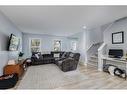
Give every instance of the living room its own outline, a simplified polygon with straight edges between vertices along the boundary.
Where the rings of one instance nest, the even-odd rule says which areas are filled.
[[[111,73],[115,70],[114,62],[117,63],[115,59],[108,59],[103,57],[104,54],[108,55],[108,52],[112,49],[117,49],[117,53],[122,49],[121,57],[126,57],[127,35],[126,30],[127,30],[126,26],[127,22],[126,12],[127,6],[0,6],[0,58],[1,62],[0,67],[0,75],[14,73],[15,69],[9,71],[4,68],[11,68],[6,66],[10,65],[14,65],[18,63],[23,63],[24,68],[23,74],[11,89],[104,89],[115,89],[114,85],[116,85],[116,89],[124,89],[127,87],[123,84],[126,84],[126,74],[124,77],[125,72],[120,68],[116,68],[123,73],[121,73],[121,78]],[[103,68],[103,62],[108,60],[108,62],[113,61],[109,73],[101,72]],[[117,58],[118,62],[126,63],[126,60],[118,60]],[[13,41],[19,41],[13,43],[12,39],[16,39]],[[97,82],[101,82],[100,86]],[[124,82],[121,84],[119,83]]]

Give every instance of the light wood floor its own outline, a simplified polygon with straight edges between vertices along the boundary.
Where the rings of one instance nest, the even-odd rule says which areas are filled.
[[[67,89],[65,90],[70,89],[82,89],[80,90],[87,89],[127,89],[127,80],[114,76],[109,75],[108,73],[102,72],[97,71],[97,68],[93,66],[87,65],[89,66],[79,65],[79,67],[77,68],[79,68],[81,73],[88,77],[89,78],[85,79],[82,81],[75,83],[67,85],[61,86],[63,87],[56,88],[56,90],[61,89]],[[20,81],[19,80],[18,85],[20,85]],[[13,88],[16,89],[16,88],[17,87]]]
[[[108,73],[97,71],[97,68],[89,65],[89,66],[80,65],[79,68],[80,68],[80,72],[87,76],[89,78],[87,79],[86,79],[77,83],[73,84],[66,85],[62,87],[56,88],[59,89],[127,89],[127,80],[114,76],[109,75]]]

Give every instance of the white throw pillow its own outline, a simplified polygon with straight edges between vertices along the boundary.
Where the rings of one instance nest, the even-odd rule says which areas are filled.
[[[75,55],[72,53],[71,52],[69,56],[72,57]]]
[[[60,56],[59,52],[58,54],[54,54],[54,57],[60,57]]]
[[[39,59],[39,55],[37,54],[35,54],[36,58]]]

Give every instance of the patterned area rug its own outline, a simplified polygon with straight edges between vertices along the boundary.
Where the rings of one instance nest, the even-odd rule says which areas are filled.
[[[65,85],[67,85],[88,79],[88,77],[87,77],[81,73],[80,72],[78,69],[74,71],[66,72],[61,71],[55,64],[48,64],[46,65],[32,66],[28,68],[28,69],[25,75],[21,81],[18,87],[16,88],[19,89],[55,89]]]

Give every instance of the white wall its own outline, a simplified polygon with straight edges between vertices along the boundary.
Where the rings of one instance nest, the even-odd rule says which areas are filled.
[[[113,24],[108,30],[104,32],[104,41],[107,45],[107,51],[110,49],[123,49],[124,51],[124,55],[127,51],[127,19],[123,20],[122,20]],[[124,43],[122,44],[112,44],[112,33],[119,32],[121,31],[124,31]],[[102,27],[108,26],[106,25],[101,27],[104,29],[102,30],[106,29]]]
[[[87,49],[93,44],[101,42],[103,42],[103,30],[102,32],[101,27],[96,27],[98,28],[92,28],[94,29],[87,30],[87,34],[86,38],[87,40],[87,44],[86,45]]]
[[[12,51],[7,51],[7,46],[8,42],[7,44],[8,39],[8,35],[9,37],[11,33],[12,33],[18,37],[20,38],[20,43],[21,41],[19,48],[20,51],[22,51],[22,32],[8,19],[0,10],[0,62],[1,60],[0,65],[0,75],[4,74],[3,73],[3,67],[8,63],[6,62],[10,59],[17,59],[18,55],[18,51],[10,52]]]
[[[23,52],[25,53],[25,57],[30,57],[31,55],[29,46],[30,44],[29,43],[29,39],[34,38],[40,38],[41,40],[41,52],[49,51],[53,51],[54,49],[54,40],[61,40],[62,46],[61,50],[64,51],[70,51],[71,47],[70,49],[70,44],[71,40],[69,38],[65,37],[54,36],[48,35],[44,35],[34,34],[30,34],[24,33],[23,36]]]

